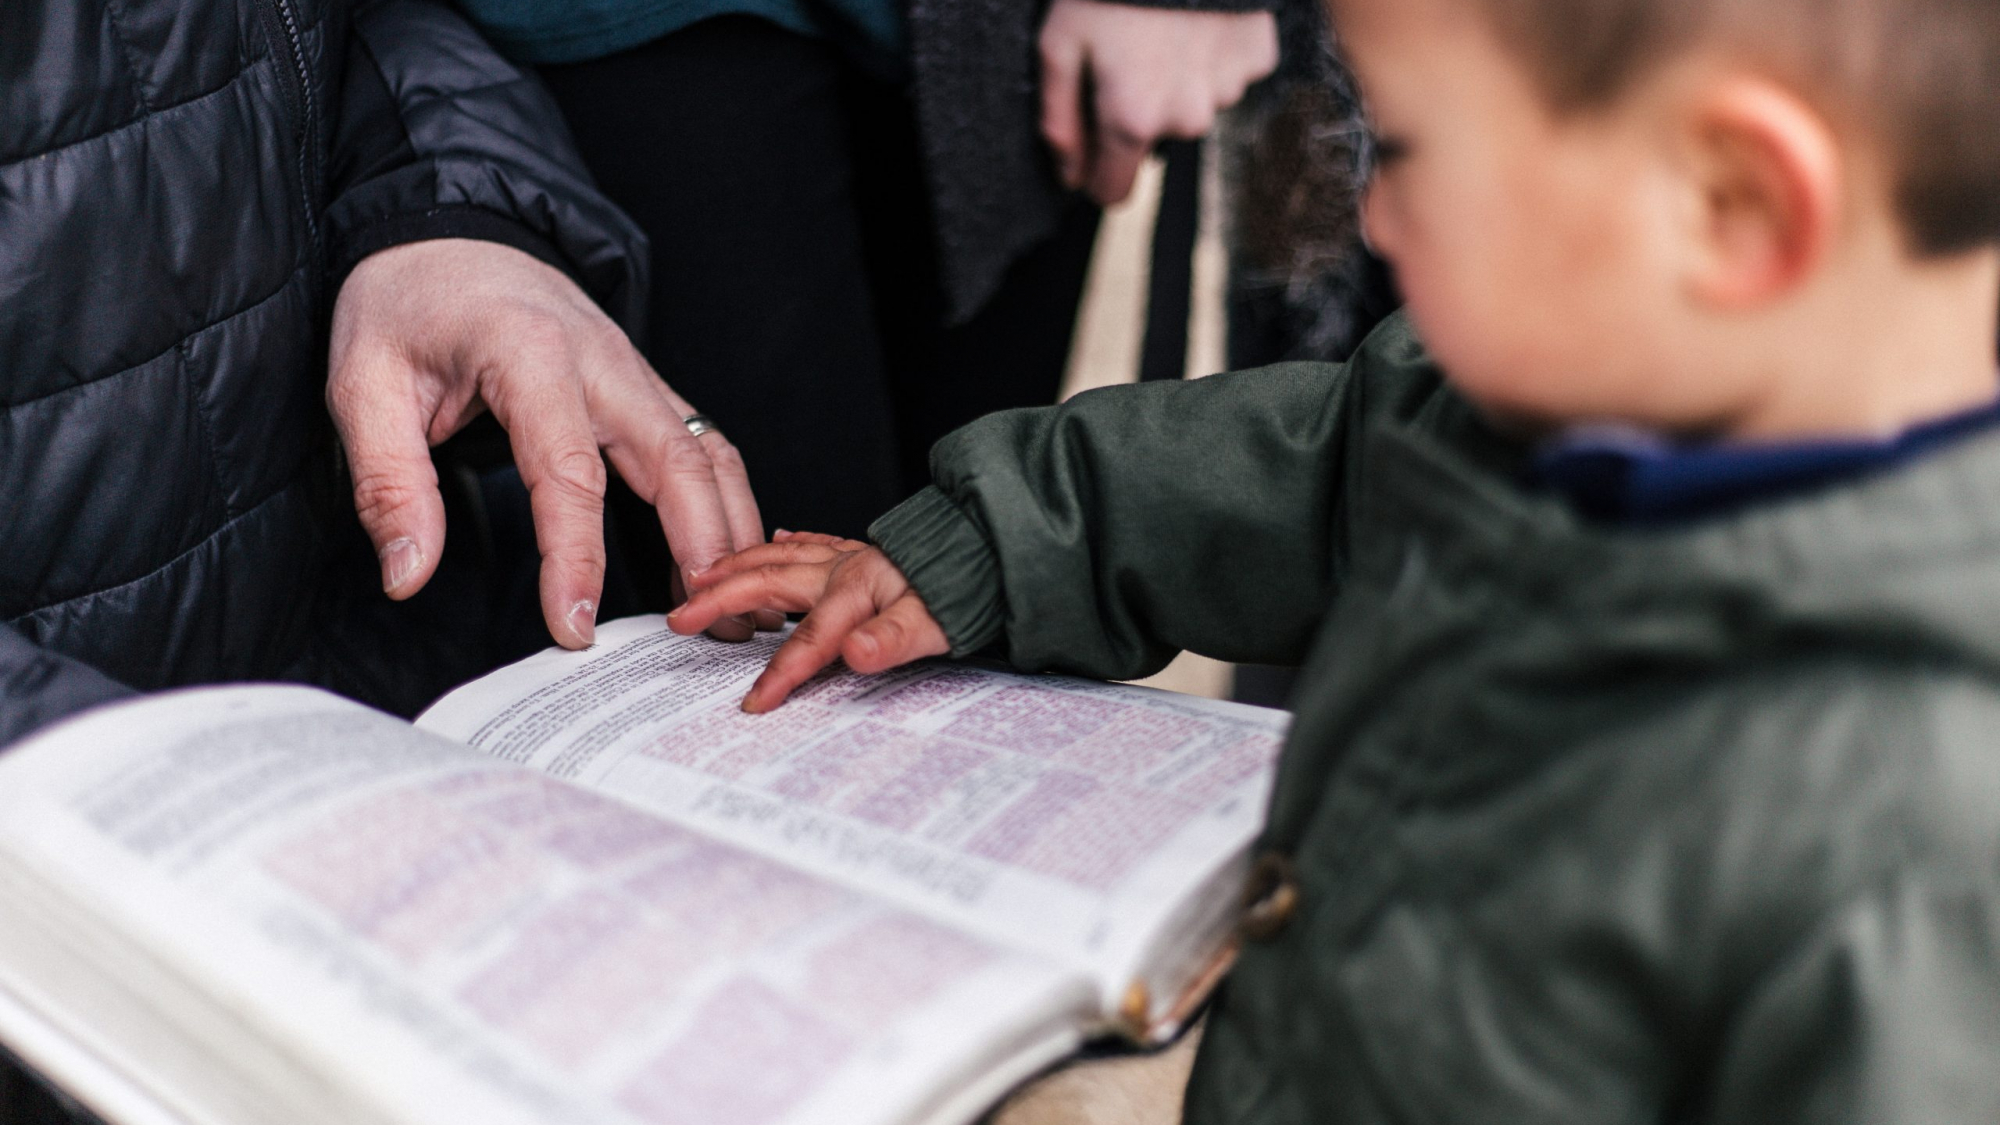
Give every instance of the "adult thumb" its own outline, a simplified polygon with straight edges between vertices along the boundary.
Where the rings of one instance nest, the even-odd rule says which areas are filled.
[[[328,401],[349,467],[357,514],[380,559],[382,588],[394,600],[403,600],[420,591],[434,572],[444,544],[445,512],[427,438],[427,420],[417,397],[417,374],[400,360],[384,357],[374,361],[344,364],[329,377]]]

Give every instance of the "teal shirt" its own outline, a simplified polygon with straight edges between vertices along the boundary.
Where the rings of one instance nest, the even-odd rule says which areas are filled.
[[[733,14],[758,16],[800,34],[824,37],[852,50],[863,65],[886,77],[901,76],[906,54],[906,32],[900,0],[565,0],[460,0],[471,19],[504,52],[518,60],[541,65],[585,61],[635,47],[711,17]]]

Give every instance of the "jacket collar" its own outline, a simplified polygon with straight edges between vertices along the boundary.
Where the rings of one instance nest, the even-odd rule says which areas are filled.
[[[1613,630],[1638,612],[1707,619],[1716,627],[1759,622],[1768,629],[1810,629],[1829,641],[1844,636],[1950,652],[2000,673],[2000,431],[1989,428],[1862,478],[1810,494],[1772,497],[1708,519],[1669,526],[1626,527],[1589,524],[1560,500],[1524,489],[1511,467],[1465,441],[1446,440],[1406,426],[1380,425],[1370,433],[1359,517],[1366,526],[1401,525],[1421,541],[1437,580],[1478,582],[1516,599],[1525,597],[1579,622]],[[1361,532],[1356,539],[1361,552],[1392,550],[1395,536]]]

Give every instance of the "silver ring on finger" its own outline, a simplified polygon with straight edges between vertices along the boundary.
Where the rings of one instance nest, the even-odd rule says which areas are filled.
[[[709,432],[720,433],[720,428],[710,416],[700,413],[696,413],[685,416],[682,421],[692,436],[698,437]]]

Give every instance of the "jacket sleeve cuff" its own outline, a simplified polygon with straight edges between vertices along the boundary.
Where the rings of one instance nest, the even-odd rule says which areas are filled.
[[[869,536],[902,571],[952,644],[951,656],[960,657],[979,652],[1000,639],[1004,631],[1004,599],[998,559],[983,528],[941,490],[932,485],[877,520],[868,530]]]
[[[582,282],[571,265],[550,241],[516,219],[476,206],[452,205],[388,217],[375,221],[351,233],[336,246],[333,259],[333,292],[337,292],[353,269],[369,255],[394,246],[433,239],[462,238],[493,242],[513,247],[563,272],[582,287]]]

